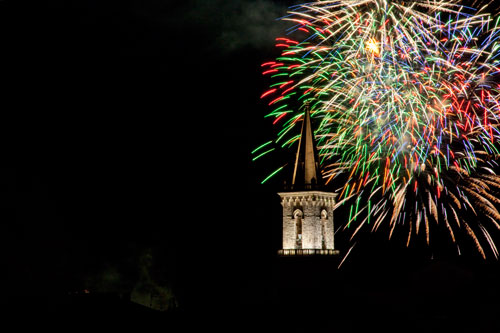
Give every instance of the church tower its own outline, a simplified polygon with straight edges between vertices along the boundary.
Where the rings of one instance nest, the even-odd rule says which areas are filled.
[[[291,185],[283,191],[279,193],[283,210],[283,229],[282,248],[278,253],[283,256],[304,255],[337,255],[339,251],[334,248],[334,234],[333,211],[336,194],[330,192],[322,191],[323,185],[311,122],[309,106],[306,106],[304,114],[300,139],[296,156]]]

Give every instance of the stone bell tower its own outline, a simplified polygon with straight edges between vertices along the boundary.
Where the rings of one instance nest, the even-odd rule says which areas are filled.
[[[333,211],[337,194],[323,191],[323,182],[320,174],[319,161],[315,145],[314,136],[312,128],[309,106],[306,106],[304,114],[301,135],[296,156],[291,185],[286,188],[284,192],[279,193],[283,210],[283,228],[282,249],[277,252],[283,256],[306,255],[335,255],[340,252],[334,248],[334,234]]]

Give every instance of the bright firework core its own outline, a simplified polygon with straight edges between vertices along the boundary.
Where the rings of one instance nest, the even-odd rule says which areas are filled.
[[[281,127],[273,143],[283,148],[293,147],[298,139],[304,104],[310,105],[326,183],[337,188],[339,199],[350,206],[349,219],[344,227],[352,229],[352,237],[365,228],[371,231],[387,229],[391,238],[397,225],[404,230],[407,244],[415,237],[423,236],[427,243],[431,243],[431,230],[443,227],[460,252],[457,235],[462,233],[473,242],[482,256],[487,258],[483,244],[487,244],[493,255],[498,258],[498,252],[489,231],[500,230],[500,215],[496,207],[500,202],[500,178],[493,172],[497,167],[500,105],[499,74],[499,19],[494,19],[483,6],[480,10],[445,1],[371,1],[320,1],[291,7],[288,14],[282,19],[291,22],[286,37],[276,38],[281,53],[274,61],[263,63],[263,74],[273,82],[263,95],[272,110],[266,117],[274,118],[274,124]]]
[[[372,53],[377,56],[379,55],[379,52],[378,43],[375,39],[371,38],[367,43],[366,46],[366,50]]]

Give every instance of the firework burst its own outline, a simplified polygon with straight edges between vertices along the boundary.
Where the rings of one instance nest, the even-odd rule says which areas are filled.
[[[280,54],[275,61],[262,64],[263,75],[271,77],[272,85],[262,96],[273,110],[268,114],[281,129],[274,141],[284,147],[292,147],[297,139],[303,104],[310,105],[323,167],[323,176],[328,185],[343,184],[338,190],[340,203],[350,205],[348,221],[344,227],[353,230],[352,237],[365,228],[376,231],[383,225],[388,226],[390,238],[397,224],[407,229],[409,245],[413,235],[423,234],[429,244],[432,229],[443,224],[454,243],[458,233],[464,233],[473,241],[481,255],[486,259],[485,243],[494,256],[498,258],[498,251],[489,230],[500,229],[500,214],[497,209],[500,179],[495,173],[498,152],[500,104],[499,65],[499,20],[494,20],[484,7],[476,9],[450,2],[433,0],[423,1],[345,0],[340,1],[319,1],[293,6],[283,19],[292,23],[287,36],[276,39]],[[476,219],[466,219],[472,214]]]

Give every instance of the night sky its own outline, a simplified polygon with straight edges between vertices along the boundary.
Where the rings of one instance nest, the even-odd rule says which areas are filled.
[[[60,313],[69,295],[88,290],[93,294],[130,294],[144,267],[145,258],[150,258],[148,271],[153,280],[174,292],[180,317],[209,312],[217,316],[250,314],[254,318],[273,318],[276,326],[288,315],[284,308],[304,311],[321,308],[321,317],[341,321],[346,328],[361,325],[356,317],[367,318],[381,327],[390,322],[442,331],[442,327],[469,328],[476,332],[496,332],[500,307],[500,272],[498,260],[483,261],[472,249],[459,258],[455,251],[437,251],[424,246],[404,247],[406,241],[387,241],[387,234],[367,236],[338,271],[338,259],[283,264],[275,255],[281,244],[281,208],[277,192],[281,190],[282,177],[260,185],[278,160],[290,158],[285,152],[266,163],[251,163],[251,150],[272,138],[276,130],[264,116],[269,110],[259,98],[268,83],[260,73],[260,64],[275,57],[274,40],[286,27],[277,20],[294,1],[249,0],[129,1],[114,5],[99,1],[54,1],[0,2],[2,109],[0,123],[0,187],[2,219],[1,244],[7,269],[2,301],[11,310],[28,313],[39,310]],[[328,288],[304,287],[299,283],[324,270],[317,283]],[[346,234],[335,238],[342,254],[349,249]]]

